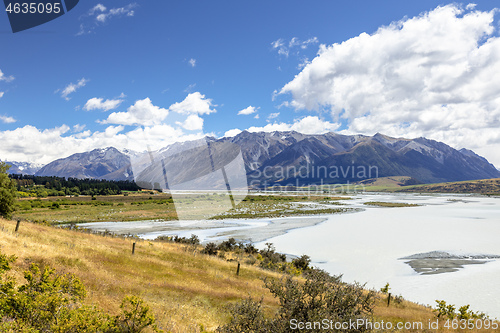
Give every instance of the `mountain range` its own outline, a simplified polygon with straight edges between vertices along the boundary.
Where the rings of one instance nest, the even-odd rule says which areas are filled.
[[[13,174],[24,174],[31,175],[36,173],[39,169],[43,167],[43,164],[34,163],[26,162],[6,162],[10,167],[8,171],[8,173]]]
[[[371,136],[330,133],[319,135],[308,135],[292,131],[282,132],[261,132],[255,133],[244,131],[235,136],[217,139],[209,137],[201,140],[181,143],[175,143],[158,151],[141,154],[109,147],[76,154],[52,162],[38,169],[34,175],[117,180],[134,180],[134,170],[136,178],[141,174],[141,179],[156,179],[165,175],[165,169],[179,175],[176,181],[181,182],[190,177],[185,170],[189,169],[204,175],[212,169],[228,164],[235,155],[235,148],[241,152],[248,181],[252,187],[266,187],[274,184],[287,185],[300,185],[354,182],[369,178],[392,176],[409,176],[423,183],[429,183],[494,178],[500,178],[500,172],[484,158],[467,149],[457,150],[443,143],[421,137],[415,139],[395,138],[379,134]],[[13,173],[28,173],[33,170],[11,162],[15,166],[9,171]],[[201,143],[207,145],[213,156],[209,156],[200,147]],[[165,162],[154,166],[150,161],[154,158]],[[210,163],[198,163],[209,157]]]

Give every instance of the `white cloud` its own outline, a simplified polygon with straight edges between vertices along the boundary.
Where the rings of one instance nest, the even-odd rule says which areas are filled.
[[[116,109],[123,101],[122,99],[109,100],[109,99],[104,101],[104,99],[102,98],[90,98],[86,103],[83,109],[88,111],[97,109],[105,111]]]
[[[3,115],[2,115],[0,115],[0,121],[3,121],[1,122],[8,124],[17,122],[15,121],[17,120],[12,117]]]
[[[28,125],[11,131],[0,131],[0,141],[2,141],[0,148],[0,153],[5,160],[14,161],[26,161],[43,163],[47,163],[52,160],[49,156],[54,156],[55,153],[67,152],[66,147],[60,145],[61,141],[61,136],[70,129],[65,125],[53,129],[41,131],[32,126]],[[37,145],[32,143],[37,141]],[[55,140],[58,144],[54,145]]]
[[[99,14],[96,16],[96,20],[103,23],[110,18],[116,16],[134,16],[135,13],[133,9],[136,5],[137,4],[130,4],[124,7],[110,9],[108,12],[105,12],[105,6],[103,13]]]
[[[100,123],[126,125],[136,125],[149,126],[161,124],[167,116],[169,112],[167,109],[153,105],[151,100],[148,98],[136,101],[135,104],[129,107],[126,112],[114,112],[110,114],[106,120]]]
[[[277,50],[278,52],[278,54],[288,57],[289,52],[283,39],[279,39],[271,43],[273,49]]]
[[[478,5],[474,3],[470,3],[466,6],[466,10],[472,10]]]
[[[13,76],[5,76],[5,75],[2,71],[1,69],[0,71],[0,81],[10,82],[15,79],[14,78]]]
[[[248,115],[256,113],[260,108],[261,107],[256,107],[250,106],[242,110],[241,110],[236,114],[240,115]]]
[[[188,85],[188,86],[185,90],[184,88],[184,92],[189,93],[193,91],[196,86],[196,83],[192,84]]]
[[[191,131],[198,130],[202,130],[203,128],[204,119],[195,114],[193,114],[188,116],[184,122],[177,122],[177,124],[181,126],[185,129]]]
[[[86,126],[85,124],[81,125],[82,124],[76,124],[78,125],[74,125],[73,128],[73,132],[79,132],[83,131],[83,128],[84,130]]]
[[[91,33],[99,26],[107,22],[114,17],[133,17],[135,14],[134,8],[137,7],[137,3],[132,3],[123,7],[113,8],[109,9],[102,4],[98,4],[90,9],[86,15],[82,16],[84,22],[80,24],[80,29],[77,35],[81,35]]]
[[[233,137],[241,133],[242,131],[239,129],[232,129],[227,131],[226,131],[224,135],[222,136],[225,137]]]
[[[4,92],[0,92],[0,97],[1,99],[4,95]]]
[[[211,108],[214,106],[211,99],[207,99],[204,95],[198,92],[193,92],[195,93],[191,93],[181,102],[176,103],[170,106],[169,110],[181,114],[208,114],[216,112],[216,110]]]
[[[317,116],[308,116],[303,118],[295,120],[292,124],[284,123],[278,123],[268,124],[263,127],[256,127],[254,126],[247,129],[250,132],[258,132],[291,131],[295,131],[306,134],[321,134],[337,130],[341,125],[337,123],[333,123],[319,119]],[[230,132],[235,130],[231,130]]]
[[[104,12],[108,9],[102,4],[98,4],[92,8],[89,12],[90,15],[94,15],[95,12]]]
[[[269,122],[269,120],[277,118],[280,114],[278,111],[277,113],[273,113],[269,114],[267,118],[268,120]]]
[[[328,46],[321,45],[317,56],[291,81],[281,89],[280,94],[291,94],[292,100],[287,104],[295,108],[320,111],[326,109],[330,110],[334,119],[345,119],[348,127],[343,133],[357,133],[372,134],[379,132],[394,136],[415,137],[423,136],[442,141],[458,148],[464,147],[472,149],[500,143],[500,39],[494,33],[498,24],[494,18],[496,10],[488,12],[472,11],[473,6],[446,5],[414,18],[408,18],[380,28],[371,35],[364,33],[341,43]],[[491,149],[485,156],[500,166],[500,150]]]
[[[76,92],[76,90],[85,86],[89,81],[88,79],[82,78],[75,84],[76,83],[71,83],[67,86],[61,91],[61,97],[67,100],[69,100],[71,99],[67,96],[69,95],[75,92]]]
[[[192,58],[188,61],[188,62],[191,67],[195,67],[196,65],[196,59]]]
[[[201,131],[204,120],[199,115],[213,112],[211,101],[199,93],[189,94],[183,102],[173,104],[175,112],[187,114],[186,120],[175,125],[171,125],[164,123],[170,110],[154,105],[149,98],[138,100],[124,112],[112,112],[106,120],[97,121],[102,124],[110,124],[102,131],[95,131],[85,130],[85,125],[77,124],[72,127],[65,125],[50,129],[40,129],[29,125],[10,131],[0,131],[0,155],[3,159],[11,161],[48,163],[56,159],[66,157],[72,154],[89,151],[96,148],[113,147],[120,149],[125,148],[141,152],[151,149],[156,150],[167,146],[175,142],[181,142],[201,139],[206,135]],[[93,101],[88,105],[102,105],[106,102],[98,99]],[[127,126],[134,126],[138,126],[131,129]],[[124,98],[124,94],[119,97]]]
[[[272,48],[278,52],[278,54],[287,57],[292,53],[298,54],[299,52],[293,50],[299,49],[303,50],[307,49],[309,45],[313,44],[317,44],[319,42],[317,37],[313,37],[303,41],[296,37],[294,37],[288,42],[281,38],[271,43]]]
[[[256,114],[254,117],[254,119],[259,119],[259,117],[260,119],[259,114]]]
[[[80,153],[103,147],[114,147],[120,149],[126,148],[141,152],[149,148],[154,150],[162,148],[173,143],[199,139],[203,137],[203,133],[186,134],[180,129],[164,124],[145,127],[139,127],[127,132],[124,131],[124,126],[109,126],[103,131],[86,131],[68,135],[70,127],[66,125],[50,129],[42,130],[29,125],[10,131],[0,131],[0,155],[3,160],[25,162],[35,162],[45,164],[53,161],[59,158],[63,158],[75,153]],[[37,142],[36,146],[32,142]]]

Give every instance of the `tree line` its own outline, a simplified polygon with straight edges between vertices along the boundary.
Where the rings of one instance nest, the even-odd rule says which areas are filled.
[[[129,181],[115,181],[99,179],[86,179],[70,178],[51,176],[41,176],[13,174],[8,176],[16,183],[18,191],[33,194],[39,197],[52,196],[79,195],[111,195],[120,194],[124,191],[137,191],[141,189],[135,182]]]

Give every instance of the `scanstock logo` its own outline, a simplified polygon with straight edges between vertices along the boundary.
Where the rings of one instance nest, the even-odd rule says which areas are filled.
[[[204,220],[214,216],[219,215],[235,207],[248,195],[248,187],[245,166],[241,150],[239,146],[233,143],[204,138],[199,140],[175,144],[156,151],[149,150],[131,157],[131,165],[135,181],[141,188],[162,191],[171,194],[178,220],[185,223],[190,220]]]
[[[5,7],[13,33],[29,29],[51,21],[63,15],[73,9],[79,2],[79,0],[46,0],[42,1],[24,0],[4,0]]]

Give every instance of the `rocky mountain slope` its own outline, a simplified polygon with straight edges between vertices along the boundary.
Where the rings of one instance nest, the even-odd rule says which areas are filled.
[[[154,152],[139,154],[121,152],[114,148],[97,149],[87,153],[75,154],[67,158],[57,160],[40,169],[36,174],[83,178],[99,178],[113,180],[134,179],[134,175],[147,183],[162,183],[166,186],[166,174],[170,175],[170,181],[181,183],[193,178],[196,174],[205,175],[222,166],[231,162],[237,154],[234,147],[241,151],[249,184],[255,187],[271,186],[275,184],[286,185],[298,185],[355,182],[364,179],[391,176],[409,176],[423,183],[429,183],[494,178],[500,178],[500,172],[484,158],[467,149],[457,150],[441,142],[422,138],[412,139],[394,138],[379,134],[371,136],[328,133],[321,135],[307,135],[292,131],[287,132],[255,133],[244,131],[234,137],[217,139],[209,138],[196,141],[174,144]]]
[[[48,164],[37,171],[35,175],[40,176],[54,176],[65,177],[102,179],[113,180],[133,180],[133,174],[130,165],[130,160],[129,156],[112,147],[97,149],[87,152],[74,154],[66,158],[59,159]]]
[[[16,162],[8,161],[6,162],[9,166],[10,164],[10,169],[8,171],[9,174],[21,174],[32,175],[36,173],[43,165],[42,164],[25,162]]]

